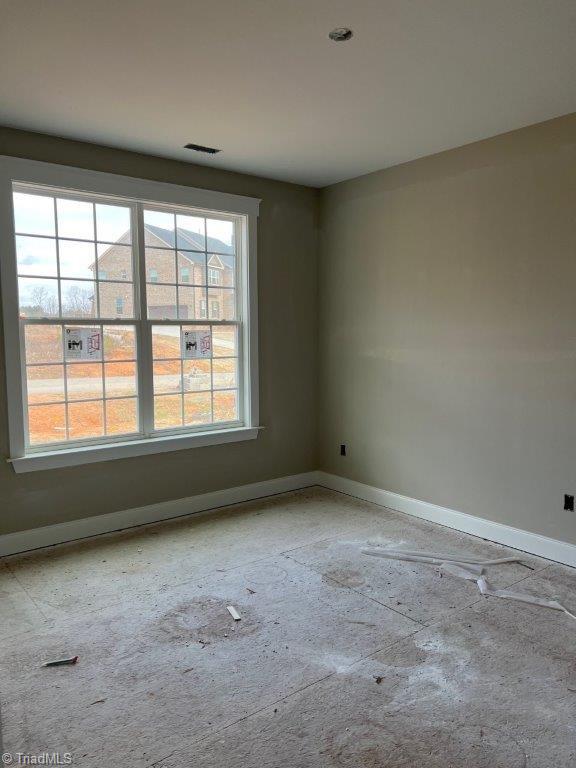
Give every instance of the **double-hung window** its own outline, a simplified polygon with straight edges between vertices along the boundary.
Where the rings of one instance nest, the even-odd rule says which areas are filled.
[[[255,199],[7,158],[0,160],[0,208],[2,281],[10,416],[11,457],[17,472],[252,438],[257,435],[258,422],[256,294],[256,228],[258,203]],[[219,289],[218,313],[209,291],[208,259],[217,254],[227,272]]]

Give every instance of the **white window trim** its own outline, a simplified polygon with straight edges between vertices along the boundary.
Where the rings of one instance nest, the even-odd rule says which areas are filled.
[[[253,198],[189,187],[10,157],[0,157],[0,261],[5,337],[7,390],[9,401],[10,461],[16,472],[23,472],[77,465],[107,460],[252,439],[256,438],[259,430],[257,271],[257,222],[260,200]],[[19,182],[50,186],[88,194],[99,194],[149,203],[172,204],[204,209],[210,212],[244,216],[247,224],[242,229],[243,236],[242,283],[247,288],[240,297],[242,304],[243,330],[240,349],[245,376],[242,426],[194,432],[133,439],[100,444],[25,453],[24,408],[22,383],[23,367],[19,329],[18,287],[12,202],[12,182]]]

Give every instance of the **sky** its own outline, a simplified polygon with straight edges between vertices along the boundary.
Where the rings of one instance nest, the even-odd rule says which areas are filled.
[[[42,277],[56,277],[58,273],[55,235],[58,222],[60,277],[92,280],[94,276],[91,268],[96,259],[96,248],[100,254],[107,245],[96,245],[95,241],[106,242],[115,242],[130,230],[130,208],[119,205],[97,204],[93,207],[90,202],[56,198],[56,216],[53,197],[14,192],[14,213],[16,234],[16,245],[18,273],[26,279],[20,280],[21,302],[29,303],[33,291],[39,284],[52,291],[57,289],[48,281],[38,281]],[[145,222],[174,231],[174,226],[221,240],[228,245],[232,244],[234,232],[233,224],[229,221],[150,210],[144,210]],[[89,242],[79,242],[65,238],[85,239]]]
[[[57,198],[57,207],[58,233],[59,237],[77,238],[105,242],[116,242],[130,227],[130,211],[129,207],[104,204],[95,204],[96,217],[94,222],[92,203]],[[52,197],[15,192],[14,197],[15,221],[16,231],[32,235],[55,236],[55,227],[54,203]],[[192,216],[145,210],[145,222],[171,230],[176,226],[204,235],[204,228],[208,236],[220,240],[228,245],[232,245],[233,231],[233,224],[229,221]]]

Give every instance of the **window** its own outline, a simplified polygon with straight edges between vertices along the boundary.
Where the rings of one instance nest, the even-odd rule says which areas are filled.
[[[256,200],[18,160],[3,160],[0,169],[3,193],[0,212],[6,224],[1,256],[3,297],[5,306],[9,391],[16,393],[10,405],[11,458],[17,471],[49,467],[256,437],[257,421],[255,298],[254,292]],[[208,298],[210,279],[207,248],[222,255],[234,276],[222,302]],[[183,257],[191,266],[180,266]]]
[[[221,279],[221,273],[219,269],[210,267],[208,271],[208,277],[210,285],[220,285]]]

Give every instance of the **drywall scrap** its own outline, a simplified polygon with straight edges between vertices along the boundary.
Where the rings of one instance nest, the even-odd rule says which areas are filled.
[[[363,549],[361,553],[384,559],[389,559],[423,563],[440,566],[443,571],[457,577],[475,582],[481,594],[487,597],[495,597],[512,600],[563,612],[575,620],[576,616],[557,600],[516,592],[506,589],[496,589],[492,587],[484,575],[485,568],[492,566],[510,563],[522,563],[522,559],[516,556],[489,560],[483,560],[463,555],[419,552],[408,550],[380,548]]]

